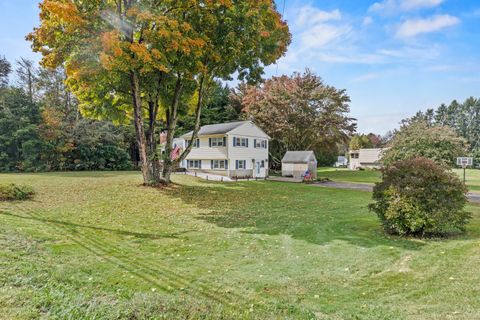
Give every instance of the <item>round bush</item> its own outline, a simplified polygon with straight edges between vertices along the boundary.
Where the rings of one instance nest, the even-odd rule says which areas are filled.
[[[452,172],[437,164],[433,161],[425,158],[415,158],[396,162],[382,170],[383,176],[382,182],[375,184],[373,198],[376,202],[370,205],[370,209],[376,213],[380,219],[386,232],[401,235],[426,236],[445,235],[463,232],[470,218],[470,214],[464,210],[467,200],[466,196],[467,190],[462,181]]]

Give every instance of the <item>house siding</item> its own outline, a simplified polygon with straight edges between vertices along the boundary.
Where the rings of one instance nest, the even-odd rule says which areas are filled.
[[[199,138],[200,142],[200,146],[198,148],[194,147],[191,150],[191,151],[186,158],[188,160],[227,160],[228,156],[228,146],[224,147],[209,147],[209,138],[225,137],[222,135],[216,135],[214,136],[202,136]],[[208,164],[208,169],[210,169],[210,161]],[[204,165],[202,162],[202,167]]]
[[[270,138],[262,130],[252,123],[248,122],[224,135],[203,135],[199,137],[200,145],[198,148],[193,148],[185,160],[202,160],[202,165],[200,169],[187,168],[190,170],[223,175],[235,178],[262,178],[268,176],[268,150]],[[212,160],[228,160],[228,170],[223,170],[213,169],[211,163]],[[226,147],[210,147],[210,138],[221,138],[224,137],[227,143]],[[234,146],[234,138],[244,138],[248,139],[248,147]],[[255,140],[266,140],[266,148],[255,148]],[[245,160],[246,168],[240,169],[236,169],[236,161]],[[258,161],[260,163],[264,161],[264,167],[257,170],[256,165]]]

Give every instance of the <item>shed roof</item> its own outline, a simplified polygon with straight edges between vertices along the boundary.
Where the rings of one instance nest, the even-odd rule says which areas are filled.
[[[236,121],[238,122],[223,123],[219,124],[207,125],[201,127],[198,134],[199,136],[204,135],[209,135],[224,134],[229,132],[245,124],[251,122],[249,121]],[[183,137],[191,137],[194,131],[190,131],[182,136]]]
[[[313,151],[287,151],[282,160],[282,163],[307,163],[310,161],[316,161],[316,159],[315,155]]]

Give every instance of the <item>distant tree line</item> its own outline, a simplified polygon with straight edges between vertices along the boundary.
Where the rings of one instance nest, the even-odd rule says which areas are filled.
[[[78,101],[66,85],[65,70],[59,68],[54,70],[38,67],[31,60],[19,59],[13,67],[5,58],[0,58],[0,171],[51,171],[74,170],[122,170],[138,168],[139,156],[132,118],[122,121],[91,120],[91,117],[100,118],[79,107]],[[202,110],[200,124],[205,125],[250,119],[254,121],[271,137],[270,156],[273,167],[278,166],[286,150],[315,150],[320,165],[330,165],[336,161],[337,155],[344,153],[356,126],[355,120],[349,117],[349,98],[345,91],[328,86],[309,70],[304,73],[272,78],[259,85],[253,86],[242,83],[234,90],[219,82],[214,82],[211,87],[208,100]],[[179,136],[196,128],[196,112],[188,112],[179,118],[176,131]],[[384,142],[381,137],[373,134],[366,136],[354,136],[353,140],[369,140],[363,147],[376,146]],[[156,126],[161,132],[167,129],[165,119],[158,118]]]
[[[134,140],[130,126],[114,126],[110,121],[97,121],[86,119],[80,114],[77,101],[65,85],[65,73],[63,69],[50,70],[36,67],[34,62],[21,58],[13,66],[4,58],[0,58],[0,171],[50,171],[73,170],[122,170],[131,168],[134,155]]]
[[[116,122],[86,118],[81,114],[78,101],[65,84],[66,76],[63,68],[51,69],[39,67],[32,61],[21,58],[13,65],[3,57],[0,57],[0,171],[7,172],[38,171],[91,170],[118,170],[137,169],[139,160],[138,149],[132,121]],[[212,86],[211,97],[205,106],[201,118],[201,124],[211,124],[238,120],[242,118],[240,109],[230,106],[229,101],[230,89],[217,81]],[[178,134],[182,134],[195,128],[195,114],[187,114],[179,120]],[[157,121],[160,130],[165,129],[165,123],[161,119]]]
[[[414,116],[402,121],[402,126],[410,125],[417,122],[422,122],[429,127],[447,127],[454,131],[456,135],[463,138],[465,147],[463,153],[455,156],[472,156],[478,165],[480,162],[480,99],[470,97],[462,103],[455,100],[448,105],[444,104],[435,109],[429,109],[424,112],[420,111]]]

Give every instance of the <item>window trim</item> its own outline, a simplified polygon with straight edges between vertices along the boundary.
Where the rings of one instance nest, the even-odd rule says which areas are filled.
[[[214,170],[228,170],[228,160],[212,160],[212,164],[213,164],[211,169]],[[223,163],[223,169],[222,166],[220,164],[221,163]]]
[[[226,147],[226,141],[225,137],[212,137],[214,138],[209,138],[209,147],[214,148]]]
[[[190,159],[192,160],[188,160],[187,164],[187,168],[190,169],[201,169],[202,165],[202,164],[201,160],[196,160]]]
[[[249,146],[249,138],[247,137],[233,137],[233,146],[235,147],[248,148]],[[239,141],[242,142],[246,142],[243,144],[244,143],[239,143]]]

